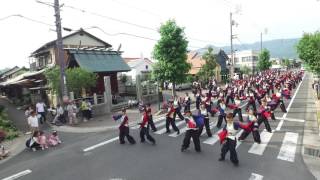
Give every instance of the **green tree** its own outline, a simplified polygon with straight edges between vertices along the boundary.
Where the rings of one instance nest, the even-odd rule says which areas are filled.
[[[314,33],[305,33],[298,43],[296,48],[299,55],[299,57],[310,69],[312,71],[318,74],[320,74],[320,31],[318,31]]]
[[[66,70],[66,76],[67,86],[69,91],[72,92],[77,96],[79,96],[81,93],[82,88],[87,89],[96,86],[97,77],[95,73],[87,71],[79,67],[75,68],[71,68]]]
[[[191,65],[186,61],[187,57],[187,50],[188,42],[185,37],[184,28],[179,27],[174,20],[168,20],[166,23],[162,24],[159,30],[160,36],[161,36],[153,50],[153,57],[158,61],[154,66],[153,75],[156,80],[163,82],[167,80],[173,84],[172,92],[172,96],[176,94],[175,89],[175,85],[184,82],[191,67]]]
[[[89,72],[81,68],[71,68],[66,70],[66,75],[67,87],[70,92],[74,92],[76,96],[79,96],[81,92],[82,88],[90,88],[95,86],[97,78],[95,73],[91,72]],[[60,94],[60,71],[59,67],[55,67],[46,71],[45,74],[47,81],[47,82],[52,90],[53,91],[58,94]]]
[[[249,72],[253,71],[247,66],[242,66],[241,65],[240,70],[242,74],[246,74],[247,75],[251,73]]]
[[[271,61],[270,60],[270,53],[267,49],[263,49],[261,53],[260,52],[259,57],[258,66],[257,64],[258,69],[262,71],[265,70],[269,69],[272,65]]]
[[[289,68],[291,64],[290,60],[287,58],[283,60],[283,66],[287,68]]]
[[[202,57],[203,60],[205,60],[205,63],[201,68],[197,74],[198,77],[204,82],[209,82],[207,81],[215,75],[215,71],[216,65],[217,65],[215,56],[213,52],[213,48],[211,47],[209,47],[207,51]]]

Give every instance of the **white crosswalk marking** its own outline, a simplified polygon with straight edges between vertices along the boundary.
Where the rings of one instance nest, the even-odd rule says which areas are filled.
[[[210,125],[210,129],[212,129],[213,128],[215,123],[213,122],[211,122]],[[203,132],[202,130],[201,136],[205,134],[206,133],[206,129],[204,128]]]
[[[251,147],[248,152],[249,153],[255,154],[258,155],[262,155],[264,152],[269,142],[270,141],[273,134],[274,133],[270,133],[264,130],[260,135],[261,141],[261,143],[259,144],[255,142]]]
[[[164,118],[166,117],[160,117],[156,119],[155,118],[154,122],[157,127],[157,124],[156,123],[161,121],[166,119]],[[139,129],[140,127],[140,125],[136,125],[130,128],[134,130],[136,129]],[[163,123],[162,121],[161,123],[158,124],[160,124]],[[165,124],[165,121],[164,123]],[[159,125],[159,126],[160,126],[161,125]]]
[[[240,137],[244,130],[242,128],[236,135],[236,139],[238,139]],[[243,143],[241,141],[237,141],[236,149]]]
[[[180,132],[180,134],[178,134],[175,132],[169,135],[171,137],[177,137],[186,132],[187,128],[188,127],[184,127],[179,130]]]
[[[280,151],[277,158],[283,160],[291,162],[294,162],[295,155],[298,138],[299,137],[298,133],[286,132],[283,141],[282,145],[280,149]]]
[[[250,180],[262,180],[263,178],[263,176],[255,173],[252,173],[249,179]]]
[[[219,139],[218,135],[222,130],[221,128],[220,130],[216,132],[213,136],[209,138],[202,142],[205,144],[214,145],[215,143],[219,141]]]
[[[160,134],[158,135],[163,134],[166,132],[166,128],[165,127],[155,132],[155,134]],[[178,121],[180,122],[176,122],[176,126],[179,126],[183,124],[184,123],[186,122],[184,121]]]

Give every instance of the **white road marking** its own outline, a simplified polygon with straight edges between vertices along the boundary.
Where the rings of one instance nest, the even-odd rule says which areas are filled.
[[[240,137],[244,130],[242,128],[236,135],[236,139],[238,140],[239,136]],[[236,150],[241,144],[243,143],[241,141],[237,141]]]
[[[177,137],[186,132],[187,128],[188,127],[184,127],[179,130],[181,132],[178,134],[175,132],[169,135],[171,137]]]
[[[297,122],[301,122],[302,123],[306,121],[303,119],[287,118],[287,117],[282,120],[286,121]]]
[[[278,125],[276,129],[276,131],[279,131],[281,128],[283,124],[284,120],[284,118],[285,120],[288,113],[290,110],[290,109],[295,98],[300,88],[304,78],[305,78],[305,75],[304,75],[301,82],[300,83],[297,88],[294,95],[291,100],[286,110],[288,112],[286,113],[284,113],[281,119],[279,124]]]
[[[264,152],[269,142],[270,141],[273,134],[274,133],[270,133],[265,130],[260,134],[261,142],[260,144],[259,144],[255,142],[251,147],[248,152],[249,153],[255,154],[258,155],[262,155]]]
[[[215,122],[211,122],[210,125],[210,129],[213,129]],[[205,134],[206,132],[205,126],[202,132],[201,135],[201,136]]]
[[[219,142],[219,139],[218,134],[223,130],[221,129],[215,133],[212,137],[208,138],[204,141],[202,142],[205,144],[214,145],[218,140]]]
[[[163,134],[167,131],[166,128],[166,127],[163,128],[155,132],[155,134],[160,134],[158,135]],[[184,123],[186,121],[178,121],[180,122],[176,122],[176,126],[178,126]]]
[[[160,120],[165,120],[165,117],[160,117],[156,119],[155,118],[154,122],[157,127],[157,124],[155,123],[162,121]],[[130,128],[132,129],[139,129],[140,127],[140,125],[136,125],[132,127]]]
[[[83,151],[86,152],[90,151],[97,148],[105,145],[115,141],[119,139],[119,137],[115,137],[113,138],[108,140],[95,145],[89,147],[84,149]]]
[[[18,179],[18,178],[26,175],[31,173],[32,172],[29,168],[28,170],[23,171],[8,177],[1,179],[4,180],[13,180]]]
[[[277,158],[283,160],[291,162],[294,162],[295,155],[298,138],[299,137],[298,133],[286,132],[283,141],[282,145],[280,149],[280,151]]]
[[[263,178],[263,176],[255,173],[251,173],[251,175],[249,179],[250,180],[262,180]]]

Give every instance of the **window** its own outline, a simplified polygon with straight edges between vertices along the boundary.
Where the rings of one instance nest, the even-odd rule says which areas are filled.
[[[148,70],[148,65],[145,66],[146,70]]]

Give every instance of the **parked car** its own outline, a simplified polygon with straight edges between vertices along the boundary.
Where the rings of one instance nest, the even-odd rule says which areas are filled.
[[[190,89],[192,88],[192,83],[183,83],[181,84],[177,84],[176,86],[176,90],[181,91],[181,90]],[[170,89],[172,89],[172,83],[170,83],[168,87]]]

